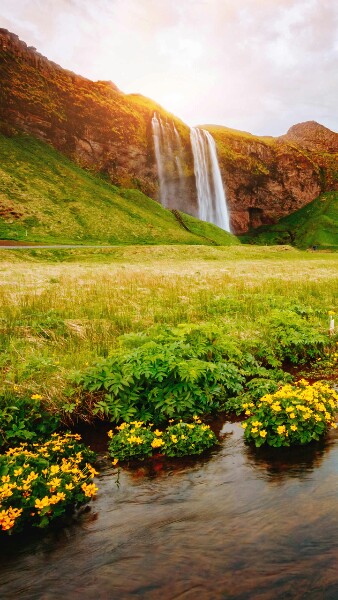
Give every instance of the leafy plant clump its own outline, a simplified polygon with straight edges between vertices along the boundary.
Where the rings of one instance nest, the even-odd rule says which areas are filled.
[[[263,396],[256,406],[252,403],[247,405],[246,414],[250,417],[241,425],[245,430],[245,439],[259,447],[265,444],[276,447],[307,444],[313,440],[318,440],[331,427],[336,428],[335,415],[338,404],[338,395],[328,384],[321,382],[317,382],[311,385],[305,380],[301,380],[295,385],[286,385],[273,394],[267,394]]]
[[[208,425],[203,424],[198,420],[196,418],[194,423],[186,423],[182,422],[169,426],[166,430],[163,437],[164,443],[164,454],[170,457],[178,457],[188,455],[199,455],[207,449],[217,444],[217,438]]]
[[[142,458],[151,456],[153,451],[152,443],[156,436],[154,432],[148,427],[144,425],[142,421],[134,421],[130,423],[123,422],[120,426],[117,427],[118,432],[115,436],[112,430],[108,432],[108,435],[111,439],[109,446],[109,451],[115,460],[127,460],[133,458]]]
[[[165,430],[152,429],[152,425],[147,426],[141,421],[136,421],[129,423],[123,423],[117,428],[118,432],[115,436],[112,430],[108,434],[111,439],[109,445],[109,451],[114,460],[114,465],[120,460],[124,461],[135,458],[143,458],[151,456],[154,453],[159,453],[172,457],[200,454],[217,443],[217,438],[208,425],[203,424],[196,415],[193,423],[186,423],[182,421],[178,423],[169,425]]]
[[[38,394],[34,394],[29,398],[22,398],[12,397],[8,398],[0,397],[0,447],[8,447],[10,443],[15,445],[25,441],[34,442],[40,441],[45,438],[56,430],[60,423],[59,417],[48,412],[45,408],[42,402],[42,396]]]
[[[34,443],[31,447],[24,442],[18,447],[9,449],[6,454],[0,456],[0,531],[10,533],[19,532],[26,526],[32,526],[42,528],[47,526],[54,520],[64,515],[82,504],[87,502],[96,494],[97,488],[92,480],[97,471],[90,464],[96,455],[80,442],[81,436],[68,433],[63,435],[53,434],[49,440],[42,444]]]
[[[107,415],[115,422],[137,419],[146,422],[153,421],[158,424],[171,418],[188,418],[196,414],[205,414],[219,410],[227,397],[240,393],[243,389],[244,376],[238,366],[224,357],[226,353],[226,342],[220,338],[219,332],[212,332],[210,328],[196,327],[187,328],[184,333],[177,331],[160,335],[154,340],[143,339],[140,347],[129,349],[123,348],[82,375],[76,380],[85,390],[91,392],[106,392],[104,398],[96,403],[96,411]]]
[[[323,354],[328,343],[327,335],[319,329],[318,324],[315,320],[306,319],[302,316],[291,310],[276,310],[271,313],[269,320],[269,331],[270,345],[275,348],[275,354],[283,362],[290,362],[292,365],[309,363]]]
[[[189,418],[196,414],[200,415],[225,410],[234,410],[241,412],[239,398],[243,395],[243,402],[259,400],[264,394],[275,392],[281,383],[288,383],[292,377],[280,368],[284,364],[309,364],[316,358],[323,356],[328,345],[333,345],[316,319],[309,316],[305,317],[291,310],[273,310],[269,318],[261,322],[267,341],[260,338],[253,341],[242,340],[232,335],[224,328],[209,322],[202,325],[183,324],[176,327],[165,326],[152,328],[146,332],[121,336],[118,348],[108,357],[76,377],[75,382],[81,386],[84,392],[99,393],[99,399],[94,407],[94,414],[101,413],[116,422],[138,419],[146,422],[153,421],[158,424],[172,418]]]

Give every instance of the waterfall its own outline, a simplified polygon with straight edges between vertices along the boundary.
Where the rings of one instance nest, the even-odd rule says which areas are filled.
[[[218,161],[215,142],[210,133],[205,130],[193,127],[190,131],[191,142],[194,160],[194,169],[196,182],[198,201],[198,216],[201,220],[213,223],[226,231],[230,231],[229,217],[227,209],[226,200]]]
[[[190,134],[194,163],[194,168],[198,205],[197,215],[199,219],[213,223],[226,231],[230,231],[229,218],[224,190],[214,140],[210,133],[202,129],[192,127]],[[160,201],[163,207],[184,210],[189,204],[190,196],[186,196],[188,186],[184,175],[185,153],[181,138],[173,121],[165,120],[155,111],[152,118],[152,129],[160,191]]]
[[[183,170],[182,157],[183,149],[181,139],[174,123],[175,122],[163,121],[160,116],[155,112],[152,119],[152,127],[156,161],[157,165],[160,188],[160,198],[161,204],[165,207],[174,207],[178,197],[181,193],[183,188]]]

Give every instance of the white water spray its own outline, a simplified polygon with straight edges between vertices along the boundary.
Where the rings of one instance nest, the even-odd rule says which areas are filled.
[[[198,218],[215,224],[226,231],[230,231],[230,227],[225,195],[217,155],[215,142],[209,132],[198,128],[191,128],[190,134],[194,163],[194,169],[198,202]],[[163,207],[181,209],[189,205],[189,200],[184,196],[187,189],[183,166],[185,154],[181,138],[173,121],[163,120],[159,114],[155,112],[152,118],[152,127],[156,161],[160,188],[160,201]]]
[[[152,126],[156,160],[160,187],[160,198],[161,204],[165,207],[175,207],[175,203],[183,188],[183,169],[181,156],[183,151],[181,140],[178,132],[173,122],[163,121],[160,116],[155,112],[152,119]]]
[[[201,220],[213,223],[225,230],[230,232],[229,216],[227,210],[226,199],[221,176],[217,155],[215,142],[210,133],[205,130],[193,127],[190,131],[191,142],[194,159],[194,169],[196,182],[198,201],[198,216]]]

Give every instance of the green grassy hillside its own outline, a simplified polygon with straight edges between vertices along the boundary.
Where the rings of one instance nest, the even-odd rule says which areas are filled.
[[[128,190],[114,186],[102,178],[82,169],[51,147],[27,135],[16,135],[10,138],[0,135],[0,239],[28,241],[91,244],[210,244],[229,245],[238,243],[235,237],[213,225],[201,222],[194,218],[182,215],[190,231],[185,230],[172,213],[137,190]]]
[[[259,244],[265,245],[269,244],[291,244],[303,249],[315,246],[324,249],[338,249],[338,191],[323,193],[316,199],[304,207],[288,216],[283,218],[275,225],[261,227],[250,232],[241,238],[243,242]]]

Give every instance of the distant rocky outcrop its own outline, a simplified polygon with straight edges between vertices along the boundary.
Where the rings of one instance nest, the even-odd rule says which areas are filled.
[[[159,189],[151,124],[154,111],[174,123],[181,139],[183,154],[182,170],[186,184],[175,188],[181,190],[170,202],[169,206],[196,216],[196,190],[189,127],[151,100],[136,94],[125,95],[111,82],[100,81],[94,82],[66,70],[47,59],[6,30],[0,29],[0,129],[6,136],[16,129],[22,130],[52,145],[83,167],[105,174],[115,184],[139,189],[154,199],[158,199]],[[205,126],[215,139],[234,233],[241,233],[265,223],[272,223],[310,202],[323,191],[338,189],[338,135],[317,123],[309,122],[293,126],[287,134],[278,138],[260,137],[218,126]]]

